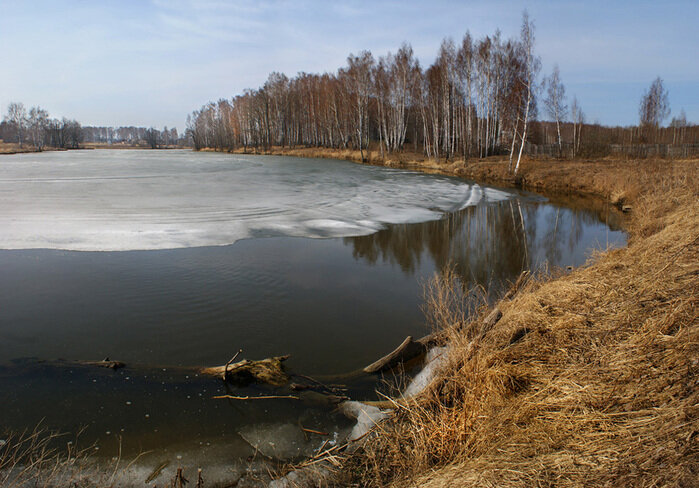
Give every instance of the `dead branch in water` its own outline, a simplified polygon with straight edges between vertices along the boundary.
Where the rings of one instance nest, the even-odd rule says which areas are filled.
[[[363,369],[364,373],[374,373],[395,368],[398,365],[415,358],[426,352],[426,348],[422,343],[413,340],[413,336],[407,336],[403,342],[398,347],[388,354]]]
[[[241,352],[242,354],[242,349],[239,349],[233,357],[226,363],[222,377],[225,382],[228,372],[228,368],[238,356]]]
[[[287,399],[300,400],[299,396],[287,395],[277,395],[255,396],[244,396],[222,395],[217,396],[213,396],[212,399],[221,399],[244,400],[255,400],[278,399]]]

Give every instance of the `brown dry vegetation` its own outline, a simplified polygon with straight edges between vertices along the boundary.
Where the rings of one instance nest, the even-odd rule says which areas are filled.
[[[20,148],[18,143],[7,143],[1,140],[0,141],[0,154],[13,154],[20,153],[35,152],[37,151],[33,146],[29,145],[25,145]]]
[[[455,302],[436,299],[430,308],[439,321],[450,350],[446,366],[425,393],[414,401],[399,400],[400,412],[381,426],[375,437],[345,461],[343,482],[364,486],[699,486],[699,322],[696,315],[699,296],[699,197],[697,161],[651,162],[529,162],[524,173],[527,182],[541,187],[582,191],[624,200],[633,206],[629,247],[600,254],[589,265],[549,280],[532,280],[514,299],[500,304],[504,317],[486,334],[479,333],[485,311],[475,320],[465,324]],[[473,166],[501,172],[503,163],[484,162]],[[448,278],[437,283],[437,291],[457,286]]]

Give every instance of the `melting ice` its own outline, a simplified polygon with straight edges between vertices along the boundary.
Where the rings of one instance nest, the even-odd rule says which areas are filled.
[[[95,150],[13,155],[0,159],[0,249],[44,248],[89,251],[162,249],[231,244],[243,238],[279,236],[319,237],[339,237],[372,234],[387,224],[420,222],[439,219],[444,213],[485,202],[510,198],[508,193],[471,184],[457,179],[405,171],[358,165],[339,161],[267,156],[254,156],[202,153],[187,151],[125,151]]]

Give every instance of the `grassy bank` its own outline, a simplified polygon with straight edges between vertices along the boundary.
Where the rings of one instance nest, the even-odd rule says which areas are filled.
[[[699,186],[697,161],[608,161],[546,162],[528,161],[524,164],[521,183],[528,188],[594,194],[632,207],[629,247],[598,255],[590,265],[557,277],[531,281],[515,298],[498,304],[504,315],[491,330],[482,330],[486,309],[474,320],[465,324],[458,300],[447,299],[459,285],[448,279],[437,282],[431,311],[450,349],[446,365],[427,391],[418,400],[398,400],[398,414],[379,427],[377,435],[346,460],[342,473],[344,483],[371,486],[694,486],[699,480],[699,326],[697,304],[699,297]],[[486,161],[455,166],[450,172],[484,181],[507,182],[506,162]]]
[[[0,154],[13,154],[26,153],[39,152],[35,147],[30,145],[26,144],[21,147],[16,143],[7,143],[0,140]]]

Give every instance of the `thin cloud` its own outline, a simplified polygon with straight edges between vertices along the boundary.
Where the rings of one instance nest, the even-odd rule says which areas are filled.
[[[368,49],[377,57],[398,49],[403,41],[410,43],[423,68],[432,63],[443,37],[452,37],[457,44],[468,29],[476,39],[501,29],[503,38],[518,37],[522,11],[526,5],[536,23],[537,49],[547,73],[557,61],[570,95],[576,94],[591,118],[610,124],[628,124],[637,121],[636,91],[659,75],[666,79],[674,109],[684,106],[690,119],[699,121],[695,100],[699,85],[699,65],[686,58],[699,47],[699,34],[693,23],[699,14],[699,3],[686,1],[619,3],[597,0],[585,2],[501,1],[358,1],[336,2],[319,1],[183,0],[124,1],[117,3],[55,2],[47,0],[28,2],[6,0],[0,18],[0,45],[14,47],[3,51],[3,72],[0,78],[0,111],[12,101],[43,105],[55,115],[68,115],[90,124],[175,126],[182,129],[187,114],[209,100],[227,98],[262,84],[272,70],[293,76],[298,72],[333,72],[343,65],[349,53]],[[618,97],[617,85],[626,85],[629,97]]]

